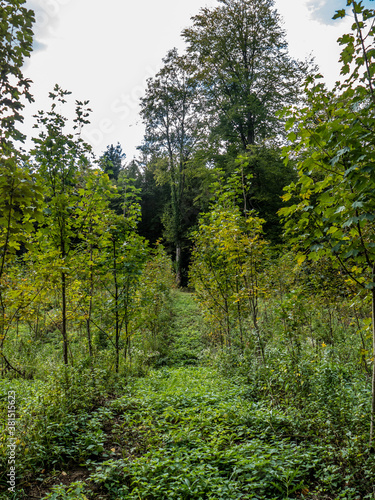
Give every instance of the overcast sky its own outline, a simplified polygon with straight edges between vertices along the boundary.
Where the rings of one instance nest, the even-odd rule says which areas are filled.
[[[34,52],[24,68],[24,74],[33,81],[32,90],[36,103],[26,107],[24,131],[28,135],[36,133],[32,130],[33,116],[38,109],[49,109],[48,93],[56,82],[63,88],[72,92],[72,100],[89,100],[92,109],[91,122],[84,133],[84,139],[92,145],[98,156],[111,144],[120,143],[129,160],[138,155],[136,148],[141,143],[144,129],[139,117],[139,98],[143,95],[147,78],[152,77],[161,67],[161,60],[169,49],[177,47],[183,50],[184,44],[180,36],[181,30],[190,25],[190,18],[205,6],[217,6],[217,0],[139,0],[134,2],[125,0],[28,0],[27,5],[36,12]],[[346,0],[276,0],[274,4],[283,18],[291,56],[301,59],[313,55],[329,86],[333,85],[338,77],[340,67],[337,63],[340,51],[336,40],[351,24],[348,19],[335,21],[331,19],[337,9],[345,8]],[[375,3],[370,0],[364,0],[365,4],[374,7]]]

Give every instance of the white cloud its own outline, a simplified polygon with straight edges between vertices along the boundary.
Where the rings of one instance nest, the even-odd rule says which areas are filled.
[[[276,0],[276,6],[284,19],[290,53],[294,57],[302,59],[311,55],[315,58],[315,61],[324,77],[328,86],[332,87],[339,78],[341,66],[339,60],[341,49],[336,40],[344,33],[350,31],[351,20],[347,18],[330,22],[330,19],[333,15],[335,11],[335,3],[341,3],[341,7],[345,0],[301,0],[296,4],[292,5],[290,0]],[[321,22],[320,17],[316,14],[318,9],[329,8],[330,12],[326,17],[324,23]],[[314,12],[312,9],[313,4],[316,9]]]
[[[351,7],[346,7],[346,2],[343,0],[308,0],[306,5],[310,13],[311,19],[315,20],[323,24],[330,25],[338,22],[332,19],[332,18],[338,10],[344,9],[348,11],[347,12],[351,10]],[[373,0],[362,0],[363,5],[366,7],[373,7]]]
[[[35,14],[35,23],[33,28],[34,34],[34,52],[41,50],[46,50],[47,44],[43,42],[55,36],[58,28],[60,19],[62,16],[62,10],[67,5],[73,1],[71,0],[27,0],[26,7],[33,10]]]
[[[343,4],[342,0],[307,0],[307,7],[310,13],[312,19],[324,24],[332,24],[335,22],[332,18],[337,10],[343,8]]]

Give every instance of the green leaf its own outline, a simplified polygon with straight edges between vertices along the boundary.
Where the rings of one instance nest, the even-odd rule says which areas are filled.
[[[311,252],[316,252],[324,248],[322,244],[318,243],[319,244],[315,244],[311,246]]]
[[[365,205],[364,204],[362,201],[355,201],[352,205],[352,206],[354,209],[361,208]]]
[[[358,220],[362,221],[365,220],[371,221],[375,220],[375,215],[371,213],[363,213],[365,214],[361,214],[358,218]]]
[[[342,227],[349,227],[354,224],[357,224],[359,220],[359,217],[353,216],[355,217],[350,217],[349,219],[344,222]]]
[[[346,209],[347,208],[343,205],[341,206],[333,213],[338,214],[344,212]]]
[[[346,243],[344,242],[346,241],[342,240],[338,242],[331,250],[333,254],[334,254],[338,253],[341,249],[341,247]]]
[[[346,14],[346,13],[345,9],[341,9],[335,12],[337,13],[331,18],[335,20],[336,19],[344,18]]]
[[[337,152],[337,153],[330,161],[331,165],[335,166],[334,165],[340,160],[340,158],[348,152],[350,151],[350,149],[349,147],[345,147],[341,149]]]
[[[344,255],[344,259],[350,258],[351,257],[355,257],[360,253],[358,249],[352,249],[350,250]]]

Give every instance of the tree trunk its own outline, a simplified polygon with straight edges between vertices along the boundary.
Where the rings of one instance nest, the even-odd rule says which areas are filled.
[[[6,371],[6,367],[4,365],[5,359],[4,361],[3,352],[5,336],[5,309],[3,303],[2,297],[2,293],[0,290],[0,343],[1,365],[1,375],[4,376]]]
[[[175,265],[176,271],[176,286],[179,287],[181,286],[181,245],[179,242],[176,246],[176,267]]]
[[[129,360],[131,364],[130,344],[129,331],[128,307],[128,306],[127,302],[129,298],[128,292],[126,295],[127,300],[126,300],[124,305],[125,313],[124,321],[125,325],[125,337],[124,354],[124,358],[126,362],[128,356],[129,354]]]
[[[2,291],[0,289],[0,351],[4,350],[3,349],[5,337],[5,308],[4,304]]]
[[[240,335],[240,343],[241,353],[243,354],[244,349],[243,332],[242,309],[241,311],[241,308],[239,294],[239,286],[238,279],[236,279],[236,290],[238,299],[237,302],[237,313],[239,325]]]
[[[61,282],[62,304],[62,326],[63,346],[63,350],[64,364],[68,366],[68,343],[67,332],[66,297],[66,274],[62,271],[61,278]]]
[[[92,245],[90,245],[90,263],[91,261],[90,268],[90,298],[89,303],[88,316],[86,321],[87,337],[89,353],[90,358],[92,358],[93,354],[92,346],[91,325],[92,306],[93,296],[94,283],[93,272],[93,266],[92,262],[93,252]]]
[[[372,380],[372,395],[370,423],[370,431],[369,446],[371,449],[373,440],[374,426],[375,404],[375,290],[373,287],[372,292],[372,355],[373,359]],[[375,276],[375,265],[373,271],[372,281],[374,282]]]
[[[116,247],[116,243],[113,239],[113,273],[115,289],[115,347],[116,355],[115,370],[117,374],[119,371],[119,336],[120,332],[119,317],[118,307],[119,305],[118,303],[119,295],[117,278]]]
[[[231,347],[231,337],[230,318],[229,307],[227,299],[225,297],[224,302],[225,321],[226,333],[226,338],[225,345],[228,345],[226,346]]]
[[[250,284],[245,274],[244,279],[245,285],[247,290],[247,294],[249,306],[255,334],[257,342],[257,355],[259,359],[265,364],[265,356],[263,343],[260,334],[257,317],[258,317],[258,302],[257,283],[249,285]]]

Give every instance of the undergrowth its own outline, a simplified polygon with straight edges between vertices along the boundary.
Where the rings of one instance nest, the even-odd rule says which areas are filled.
[[[6,421],[6,404],[2,405],[1,466],[1,499],[22,500],[32,498],[59,500],[67,499],[146,500],[190,499],[205,500],[233,499],[272,500],[300,499],[313,500],[360,500],[373,498],[375,462],[373,453],[367,447],[370,391],[367,377],[352,358],[342,363],[340,347],[327,345],[318,349],[305,345],[298,358],[290,356],[287,347],[273,338],[265,347],[265,363],[251,351],[209,347],[202,339],[202,322],[191,294],[177,292],[175,296],[173,321],[174,329],[169,338],[171,352],[164,360],[126,373],[114,374],[102,367],[88,366],[85,360],[68,369],[57,366],[42,379],[28,380],[1,380],[4,404],[8,390],[15,391],[17,398],[17,488],[13,495],[6,491],[7,450]]]

